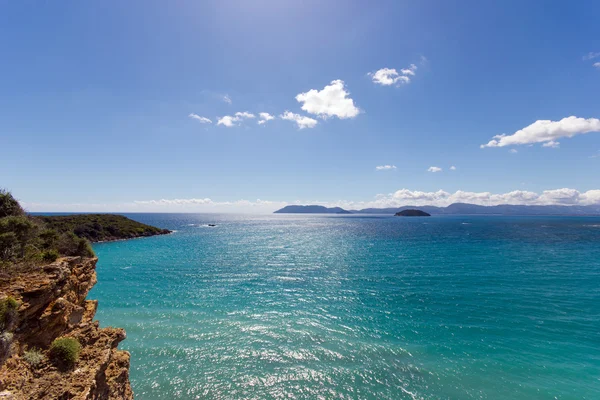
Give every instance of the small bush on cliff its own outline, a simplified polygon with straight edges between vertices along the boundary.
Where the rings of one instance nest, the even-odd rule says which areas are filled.
[[[4,330],[9,328],[11,324],[14,320],[16,316],[19,305],[17,301],[12,297],[10,296],[0,300],[0,330]]]
[[[81,350],[81,346],[77,339],[69,337],[62,337],[54,340],[50,347],[50,355],[53,360],[58,363],[67,366],[73,366],[78,359]]]
[[[44,355],[41,351],[40,349],[34,347],[24,352],[23,357],[23,359],[33,367],[36,367],[43,363],[46,357]]]

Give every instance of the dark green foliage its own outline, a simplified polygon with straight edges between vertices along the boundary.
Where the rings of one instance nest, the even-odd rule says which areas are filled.
[[[22,258],[25,256],[25,250],[28,244],[32,244],[33,239],[37,237],[39,226],[33,221],[25,215],[20,216],[7,216],[3,218],[0,218],[0,234],[13,234],[0,240],[0,255],[5,253]]]
[[[17,268],[24,268],[33,267],[43,262],[47,263],[55,261],[59,256],[72,256],[91,257],[95,256],[90,242],[106,241],[169,233],[170,231],[161,229],[140,223],[120,215],[102,214],[85,214],[61,216],[28,216],[9,192],[0,189],[0,275],[7,273],[12,274]]]
[[[60,233],[67,232],[72,232],[77,236],[88,240],[94,242],[133,238],[143,236],[150,236],[167,233],[170,231],[143,224],[120,215],[106,214],[75,214],[77,215],[57,216],[48,216],[38,217],[47,227]]]
[[[58,242],[59,238],[59,233],[52,229],[45,229],[40,233],[41,247],[45,249],[49,249],[54,248]]]
[[[47,250],[42,253],[41,252],[41,257],[42,261],[47,262],[52,262],[56,261],[57,258],[58,260],[59,255],[58,251],[55,249],[49,249],[51,250]]]
[[[17,314],[17,310],[19,306],[18,302],[10,296],[0,300],[0,330],[8,329],[15,318]]]
[[[0,189],[0,219],[9,216],[21,216],[25,214],[24,210],[22,208],[16,199],[12,195],[12,194],[5,190]]]
[[[56,362],[65,366],[73,366],[77,360],[79,356],[81,350],[81,346],[77,339],[68,337],[62,337],[54,340],[51,345],[49,353],[51,358]]]

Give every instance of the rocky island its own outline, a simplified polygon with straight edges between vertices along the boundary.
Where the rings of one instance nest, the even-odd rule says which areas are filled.
[[[426,217],[431,216],[430,214],[421,210],[415,209],[407,209],[396,213],[395,212],[395,216],[408,217]]]
[[[42,399],[133,399],[129,378],[130,353],[118,349],[118,344],[127,336],[121,328],[100,328],[94,317],[98,305],[97,301],[86,300],[86,296],[97,281],[95,269],[97,261],[89,241],[116,240],[169,233],[169,231],[139,223],[122,216],[105,214],[58,216],[47,217],[27,215],[10,193],[0,190],[0,399],[15,400]]]

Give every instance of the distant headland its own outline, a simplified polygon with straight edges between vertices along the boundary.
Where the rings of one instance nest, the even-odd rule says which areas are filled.
[[[393,215],[405,210],[416,209],[420,210],[431,215],[501,215],[524,216],[532,215],[593,216],[600,215],[600,205],[579,206],[575,205],[504,205],[486,206],[464,203],[454,203],[446,207],[430,206],[419,206],[409,205],[401,207],[379,208],[367,208],[355,210],[348,210],[338,207],[327,208],[327,207],[315,205],[290,205],[274,212],[277,213],[315,213],[338,214],[384,214]]]
[[[343,209],[339,207],[335,207],[329,208],[323,206],[317,205],[290,205],[274,212],[275,213],[293,213],[330,214],[351,214],[351,212]]]

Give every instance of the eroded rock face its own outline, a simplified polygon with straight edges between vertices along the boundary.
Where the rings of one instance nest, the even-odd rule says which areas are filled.
[[[0,360],[0,399],[28,400],[33,399],[133,399],[129,380],[129,353],[117,349],[118,344],[126,337],[125,330],[117,328],[100,328],[98,322],[93,320],[97,307],[97,301],[84,300],[96,281],[95,267],[97,259],[69,257],[60,259],[51,264],[0,283],[0,297],[10,296],[19,301],[17,319],[11,328],[12,340],[8,349]],[[53,364],[47,357],[35,367],[25,360],[24,354],[27,349],[38,348],[47,356],[48,347],[53,340],[61,335],[77,338],[82,347],[78,361],[72,367],[65,369]]]

